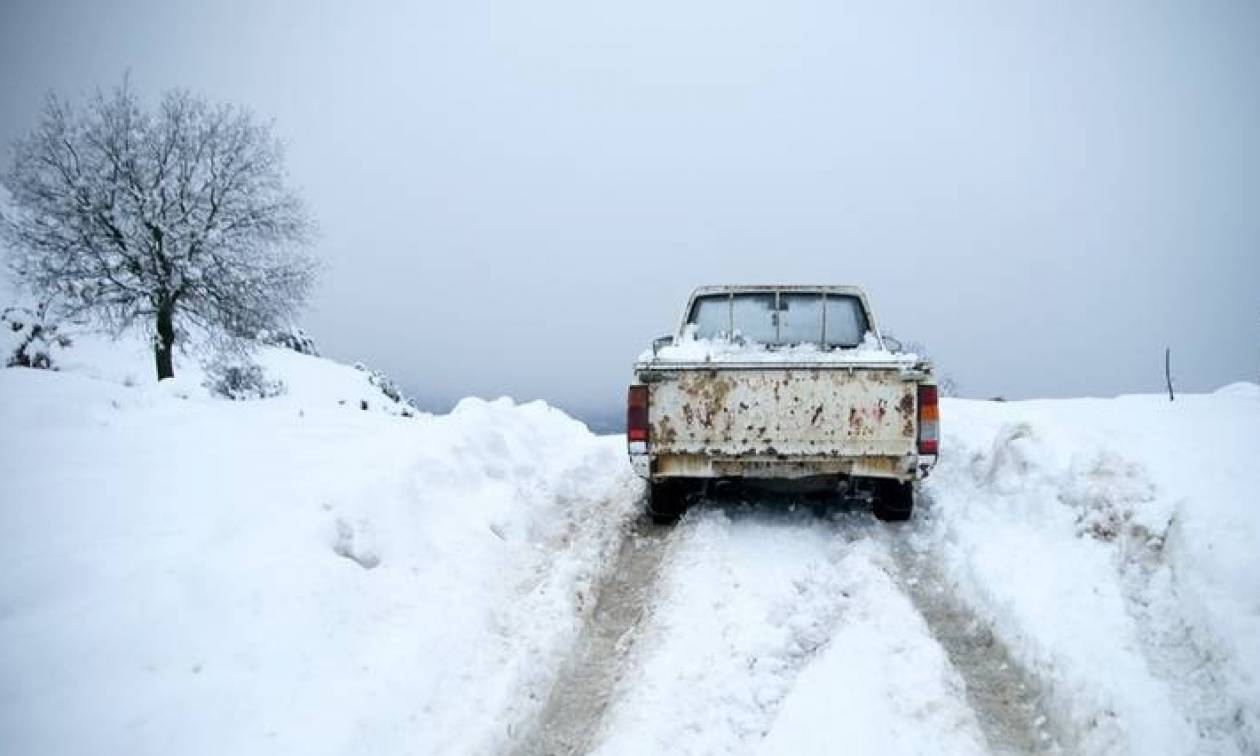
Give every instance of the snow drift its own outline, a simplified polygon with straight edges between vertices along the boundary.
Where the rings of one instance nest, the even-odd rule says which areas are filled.
[[[1254,752],[1260,745],[1260,578],[1255,559],[1260,542],[1259,477],[1251,449],[1260,423],[1260,385],[1236,384],[1209,395],[1151,396],[1004,403],[946,400],[941,411],[945,436],[940,464],[925,488],[932,502],[915,537],[919,547],[932,553],[962,595],[1046,687],[1061,731],[1075,741],[1064,745],[1072,752],[1165,754]]]
[[[141,344],[79,337],[60,372],[0,369],[0,477],[5,525],[12,537],[0,564],[0,740],[9,753],[487,753],[500,751],[516,724],[532,715],[585,612],[583,598],[640,494],[617,439],[597,439],[580,423],[541,403],[465,400],[448,416],[403,417],[363,371],[285,350],[263,349],[259,360],[287,389],[274,400],[236,402],[210,399],[195,365],[181,365],[175,381],[151,384],[151,358]]]

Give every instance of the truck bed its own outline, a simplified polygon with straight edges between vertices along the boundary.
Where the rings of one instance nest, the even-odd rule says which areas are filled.
[[[706,477],[802,477],[814,475],[912,475],[917,440],[916,373],[897,365],[819,364],[813,366],[769,363],[750,365],[671,365],[667,363],[641,368],[639,378],[648,388],[649,443],[655,459],[653,476]]]

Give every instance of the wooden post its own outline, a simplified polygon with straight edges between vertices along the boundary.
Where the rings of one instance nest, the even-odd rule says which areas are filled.
[[[1170,403],[1175,400],[1173,387],[1170,370],[1170,348],[1166,346],[1165,357],[1165,368],[1166,380]]]

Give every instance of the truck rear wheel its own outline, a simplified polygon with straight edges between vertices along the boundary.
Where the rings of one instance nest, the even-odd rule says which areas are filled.
[[[680,481],[672,480],[665,480],[649,483],[647,506],[647,512],[653,523],[661,525],[667,525],[676,523],[685,511],[687,503],[684,484]]]
[[[911,518],[914,505],[914,494],[912,482],[905,482],[894,480],[882,479],[875,481],[873,507],[873,512],[876,518],[882,521],[905,521]]]

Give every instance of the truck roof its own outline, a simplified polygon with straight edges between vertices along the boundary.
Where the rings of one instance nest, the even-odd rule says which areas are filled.
[[[778,291],[801,292],[811,292],[851,295],[865,299],[865,293],[860,287],[849,285],[809,285],[787,284],[758,284],[754,285],[707,285],[698,287],[692,291],[691,298],[706,295],[750,292],[748,293]]]

